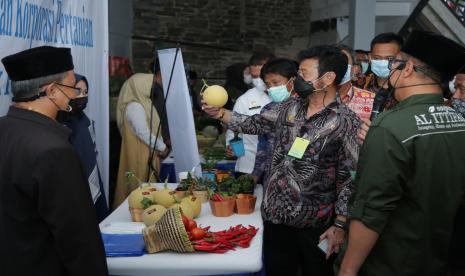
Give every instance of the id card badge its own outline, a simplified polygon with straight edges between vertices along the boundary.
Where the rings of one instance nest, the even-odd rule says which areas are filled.
[[[291,148],[288,153],[288,155],[296,158],[301,159],[303,156],[310,142],[309,140],[303,138],[297,137],[294,142]]]

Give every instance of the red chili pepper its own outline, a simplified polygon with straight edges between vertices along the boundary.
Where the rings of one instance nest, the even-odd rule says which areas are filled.
[[[234,239],[231,239],[230,242],[238,242],[240,241],[249,239],[249,236],[247,235],[242,235]]]
[[[220,243],[216,243],[218,244],[202,245],[194,245],[194,249],[200,251],[205,251],[210,252],[215,250],[219,247]]]
[[[217,249],[210,252],[213,252],[211,253],[223,254],[227,252],[229,250],[225,249]]]

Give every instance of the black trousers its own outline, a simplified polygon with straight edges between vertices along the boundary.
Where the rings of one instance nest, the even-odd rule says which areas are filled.
[[[276,275],[283,276],[291,276],[298,275],[300,270],[302,276],[334,276],[332,268],[333,262],[333,258],[326,260],[325,254],[318,248],[319,238],[322,233],[328,229],[323,229],[311,228],[301,229],[283,225],[271,223],[264,221],[264,263],[267,276],[272,276]]]

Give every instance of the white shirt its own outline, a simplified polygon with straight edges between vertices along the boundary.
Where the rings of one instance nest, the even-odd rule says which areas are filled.
[[[149,140],[151,136],[151,143],[150,148],[153,148],[156,139],[154,135],[150,133],[149,124],[147,121],[145,111],[143,107],[140,103],[136,102],[131,102],[126,106],[126,110],[125,115],[131,129],[136,136],[147,145],[149,145]],[[156,144],[156,150],[161,151],[165,151],[166,147],[160,134]],[[152,130],[156,132],[158,130]],[[153,111],[156,112],[156,110]]]
[[[266,105],[271,102],[270,98],[266,93],[261,91],[254,87],[250,89],[245,93],[237,99],[233,110],[238,113],[250,116],[260,113],[261,109]],[[256,135],[239,134],[239,137],[243,137],[245,152],[244,156],[238,158],[235,167],[235,171],[249,174],[252,173],[254,167],[258,141],[258,136]],[[235,132],[228,130],[226,134],[226,145],[229,145],[229,141],[234,138],[234,133]]]

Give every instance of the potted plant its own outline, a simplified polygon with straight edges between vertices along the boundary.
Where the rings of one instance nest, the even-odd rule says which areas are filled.
[[[213,215],[219,217],[226,217],[230,216],[234,213],[235,203],[235,199],[232,197],[225,197],[217,193],[215,193],[210,196],[210,198],[209,202],[212,212]]]
[[[208,200],[208,190],[210,189],[214,190],[215,183],[211,180],[209,178],[203,177],[198,179],[194,182],[195,184],[191,186],[193,196],[194,196],[200,199],[202,203],[207,202]]]
[[[235,156],[238,157],[244,156],[245,152],[245,149],[243,139],[239,137],[237,132],[234,133],[234,138],[229,141],[229,143],[233,151]]]
[[[256,197],[255,195],[239,193],[236,197],[235,201],[236,205],[235,209],[237,214],[250,214],[254,212],[256,203]]]
[[[215,169],[216,165],[216,160],[214,159],[212,159],[208,158],[210,159],[205,159],[205,162],[202,167],[202,177],[210,179],[212,181],[216,181],[216,173]]]
[[[233,194],[231,191],[231,188],[235,180],[233,177],[226,177],[228,178],[223,178],[222,180],[218,182],[217,187],[217,191],[220,195],[225,196],[229,196]]]
[[[237,180],[239,192],[237,193],[253,194],[254,190],[254,182],[252,176],[247,174],[248,175],[243,175],[238,178]]]
[[[196,181],[195,179],[189,171],[186,179],[182,179],[179,184],[175,190],[176,196],[177,198],[181,199],[185,197],[187,192],[188,192],[189,188],[192,185],[196,185],[192,182]]]

